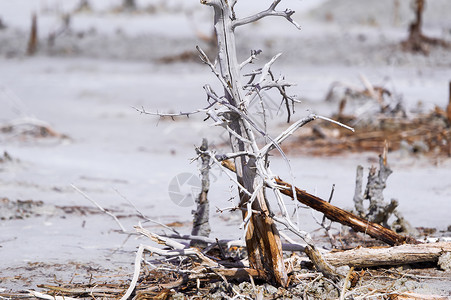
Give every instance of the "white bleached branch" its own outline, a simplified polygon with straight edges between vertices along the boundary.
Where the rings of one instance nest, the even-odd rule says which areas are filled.
[[[355,132],[355,129],[349,126],[342,123],[329,118],[322,116],[319,115],[315,116],[319,119],[320,119],[333,123],[349,130],[353,132]]]
[[[263,51],[259,50],[251,50],[251,54],[249,58],[248,58],[240,64],[239,69],[242,69],[245,65],[254,63],[252,62],[257,59],[257,55],[258,55]]]
[[[206,107],[188,112],[181,112],[181,111],[177,113],[164,113],[156,111],[157,112],[148,111],[143,107],[139,108],[135,107],[132,106],[132,108],[139,112],[139,113],[149,115],[161,117],[169,117],[171,118],[183,116],[189,117],[191,115],[203,112],[205,113],[205,112],[216,104],[215,102],[211,103]]]
[[[282,54],[283,53],[278,53],[267,63],[266,63],[262,69],[260,79],[257,84],[258,85],[262,84],[266,79],[267,76],[270,76],[270,69],[273,64]]]
[[[232,90],[231,90],[229,85],[221,75],[216,69],[215,66],[210,60],[204,51],[198,46],[196,46],[196,48],[200,54],[200,58],[202,61],[204,63],[209,66],[211,70],[217,78],[221,83],[226,91],[232,96],[233,95]]]
[[[141,267],[141,263],[142,257],[144,250],[144,245],[139,245],[139,247],[135,257],[134,268],[134,272],[132,280],[125,294],[122,296],[120,300],[125,300],[129,299],[135,288],[139,277]]]
[[[274,143],[280,144],[294,133],[296,130],[310,122],[316,119],[319,116],[312,114],[310,114],[310,115],[306,117],[301,119],[294,123],[284,131],[272,141],[266,145],[262,148],[261,149],[259,155],[266,155],[269,151],[273,150],[276,146]]]
[[[290,9],[286,9],[285,11],[277,11],[275,10],[277,5],[282,1],[280,0],[275,0],[270,6],[268,9],[260,12],[251,16],[233,21],[232,25],[232,29],[235,29],[236,27],[244,25],[255,22],[265,17],[272,16],[284,17],[286,19],[291,23],[298,29],[300,30],[301,26],[292,19],[292,15],[296,12]]]

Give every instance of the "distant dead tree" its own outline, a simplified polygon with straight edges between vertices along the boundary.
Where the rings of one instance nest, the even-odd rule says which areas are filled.
[[[91,11],[91,6],[88,0],[80,0],[80,1],[76,9],[75,8],[75,12],[90,11]]]
[[[404,51],[417,52],[427,55],[430,50],[430,46],[435,46],[450,47],[450,44],[443,40],[435,38],[431,38],[424,35],[422,31],[423,21],[423,15],[426,5],[425,0],[413,0],[412,5],[413,10],[415,14],[415,20],[410,24],[409,29],[409,35],[407,40],[403,41],[401,45]]]
[[[123,7],[128,10],[135,10],[137,8],[136,3],[136,1],[134,0],[124,0],[123,3]]]
[[[35,54],[37,50],[38,44],[38,32],[37,17],[36,13],[33,13],[31,20],[31,25],[30,32],[27,49],[26,53],[31,56]]]
[[[3,21],[1,17],[0,19],[0,30],[6,29],[7,27]]]

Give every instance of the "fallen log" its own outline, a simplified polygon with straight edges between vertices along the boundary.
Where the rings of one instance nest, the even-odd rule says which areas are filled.
[[[360,247],[350,250],[335,252],[329,252],[323,255],[329,264],[336,267],[346,265],[361,268],[367,267],[386,266],[404,265],[408,264],[428,262],[437,262],[442,255],[448,252],[451,252],[451,242],[437,242],[439,243],[421,244],[406,244],[398,246],[373,248],[364,248]]]
[[[391,230],[380,225],[369,221],[357,216],[352,213],[337,207],[318,197],[310,194],[305,191],[298,188],[294,187],[296,194],[296,199],[300,202],[324,214],[326,218],[332,221],[338,222],[344,225],[350,226],[353,230],[367,234],[372,237],[382,241],[390,245],[400,245],[405,243],[414,244],[420,243],[420,242],[410,237],[400,235]],[[294,199],[292,185],[284,181],[279,178],[275,178],[276,183],[281,186],[280,192],[285,195],[289,196]]]
[[[382,241],[392,246],[406,243],[411,244],[417,244],[422,243],[408,236],[403,236],[398,234],[391,230],[357,216],[352,213],[337,207],[322,199],[296,187],[294,187],[296,194],[296,199],[300,202],[324,214],[329,220],[337,222],[350,227],[355,231],[365,233],[372,237]],[[295,199],[293,195],[293,186],[279,178],[275,178],[276,183],[281,187],[280,192],[283,194]],[[235,166],[233,162],[229,160],[225,160],[220,163],[228,169],[235,172]]]

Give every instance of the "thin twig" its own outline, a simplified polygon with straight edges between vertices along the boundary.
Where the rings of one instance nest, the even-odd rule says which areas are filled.
[[[129,233],[123,226],[118,219],[114,214],[106,210],[102,207],[95,201],[73,184],[71,184],[72,189],[73,188],[85,198],[95,205],[98,209],[112,217],[114,219],[121,229],[122,232],[125,233]]]
[[[337,121],[331,119],[323,116],[317,115],[317,118],[325,120],[338,125],[347,129],[353,132],[355,132],[355,129],[349,126]]]
[[[136,206],[133,202],[132,202],[126,197],[120,193],[117,189],[113,188],[113,189],[119,196],[130,204],[140,216],[143,219],[150,222],[161,226],[171,231],[175,234],[179,236],[181,236],[181,235],[178,231],[171,227],[158,221],[152,219],[144,215]]]
[[[239,26],[245,25],[259,20],[265,17],[272,16],[277,16],[286,18],[289,22],[293,24],[296,28],[300,30],[301,26],[292,19],[291,16],[296,12],[289,9],[287,9],[284,11],[277,11],[275,10],[276,6],[280,3],[281,0],[275,0],[267,10],[258,13],[251,16],[233,21],[232,25],[232,29],[234,29]]]
[[[347,290],[349,281],[352,274],[354,270],[354,267],[351,267],[347,274],[345,279],[343,285],[342,289],[340,293],[340,300],[344,300],[345,299],[346,291]]]

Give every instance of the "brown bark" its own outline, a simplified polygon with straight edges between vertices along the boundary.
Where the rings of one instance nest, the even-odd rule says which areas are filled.
[[[278,231],[272,219],[269,215],[269,211],[265,199],[261,197],[258,197],[264,201],[258,199],[252,204],[252,209],[262,213],[258,214],[254,213],[251,218],[246,235],[246,245],[250,266],[255,269],[266,273],[266,279],[278,285],[286,286],[288,279],[283,261],[283,255],[282,246]],[[243,218],[247,217],[247,212],[244,212]]]
[[[330,252],[324,255],[327,262],[336,267],[345,265],[363,268],[364,267],[389,266],[428,262],[437,262],[440,256],[447,252],[451,252],[451,242],[438,242],[440,243],[420,244],[415,245],[407,244],[393,247],[371,248],[356,248],[351,250],[336,252]]]
[[[335,206],[327,202],[296,187],[294,187],[296,193],[296,197],[298,201],[324,214],[330,220],[349,226],[356,231],[365,233],[390,245],[399,245],[405,243],[418,243],[415,239],[397,234],[393,231],[382,226],[368,221],[349,212]],[[294,199],[292,185],[276,177],[276,183],[281,186],[286,187],[286,189],[280,189],[281,193],[289,196]]]

